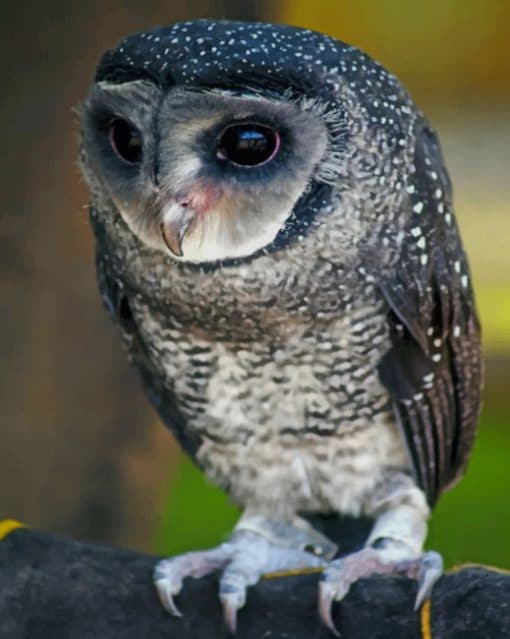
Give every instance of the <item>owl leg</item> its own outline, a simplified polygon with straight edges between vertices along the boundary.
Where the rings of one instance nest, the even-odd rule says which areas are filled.
[[[361,578],[376,575],[403,574],[418,581],[418,590],[415,602],[416,610],[430,594],[434,584],[442,574],[443,564],[441,556],[435,552],[423,552],[422,548],[426,535],[429,511],[423,492],[414,485],[404,490],[402,485],[382,498],[381,491],[376,491],[368,512],[376,517],[374,526],[363,549],[331,562],[321,576],[319,588],[319,612],[323,621],[334,633],[338,634],[331,615],[332,602],[342,600],[347,594],[351,585]],[[408,483],[410,478],[404,478],[403,484]]]
[[[296,518],[298,528],[291,523],[268,520],[261,517],[245,517],[241,519],[229,540],[215,549],[188,553],[158,562],[154,570],[154,581],[161,601],[166,610],[176,616],[182,616],[173,599],[181,590],[185,577],[199,578],[218,570],[222,570],[219,582],[219,594],[223,607],[225,621],[230,630],[234,633],[237,623],[237,611],[245,605],[247,588],[257,583],[263,574],[307,568],[321,568],[327,566],[327,559],[304,549],[310,548],[334,554],[334,547],[330,541],[312,529],[308,529],[305,522]]]

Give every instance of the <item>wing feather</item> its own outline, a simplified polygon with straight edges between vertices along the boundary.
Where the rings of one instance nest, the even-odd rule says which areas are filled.
[[[411,209],[420,211],[411,215],[400,255],[393,272],[379,280],[380,289],[387,302],[392,347],[379,363],[380,377],[392,396],[395,413],[407,443],[418,481],[425,491],[430,504],[434,504],[441,491],[457,480],[464,471],[474,439],[479,409],[482,376],[480,334],[467,261],[454,220],[451,202],[451,188],[442,160],[438,142],[432,130],[426,124],[417,136],[415,163],[410,200]]]

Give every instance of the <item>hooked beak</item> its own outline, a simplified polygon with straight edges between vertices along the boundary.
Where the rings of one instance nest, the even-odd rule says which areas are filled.
[[[222,196],[222,190],[215,185],[210,185],[206,183],[196,182],[192,187],[179,194],[168,197],[164,207],[160,229],[162,237],[169,251],[175,256],[183,257],[182,245],[186,236],[192,233],[200,219],[209,212]]]
[[[161,235],[167,247],[171,253],[178,257],[183,257],[182,246],[183,241],[195,218],[195,212],[189,207],[187,203],[173,205],[166,213],[164,221],[160,224]]]

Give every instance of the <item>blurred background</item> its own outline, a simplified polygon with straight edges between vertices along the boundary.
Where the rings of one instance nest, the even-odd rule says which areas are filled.
[[[27,0],[2,6],[0,45],[3,86],[0,104],[3,149],[1,163],[0,286],[0,518],[11,517],[48,530],[155,552],[176,552],[218,543],[238,516],[224,495],[207,483],[182,455],[143,397],[135,373],[128,368],[116,331],[101,307],[95,284],[92,239],[86,212],[87,193],[77,167],[78,125],[74,108],[85,95],[100,54],[128,33],[193,17],[221,17],[278,21],[317,29],[362,48],[399,76],[438,130],[454,184],[457,215],[473,271],[484,334],[487,368],[484,406],[479,433],[468,474],[460,485],[442,498],[432,520],[428,545],[442,552],[449,564],[468,560],[510,567],[510,424],[510,47],[508,43],[510,3],[494,0],[391,0],[269,0],[261,2],[191,0],[177,3],[143,0],[73,2]]]

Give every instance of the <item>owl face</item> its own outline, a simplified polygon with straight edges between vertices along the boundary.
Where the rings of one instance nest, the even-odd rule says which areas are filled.
[[[98,82],[92,88],[83,108],[82,142],[89,168],[133,232],[149,247],[168,253],[177,260],[199,263],[249,256],[270,244],[290,216],[297,201],[310,186],[313,179],[321,179],[321,162],[326,162],[331,142],[320,102],[287,96],[277,99],[248,88],[235,92],[220,88],[178,87],[163,88],[147,80],[136,80],[119,83]]]
[[[403,236],[400,231],[410,210],[406,186],[413,160],[417,110],[397,79],[360,51],[325,35],[284,25],[200,20],[185,22],[126,37],[116,48],[105,53],[81,112],[82,168],[91,188],[93,209],[105,223],[120,216],[143,246],[158,252],[165,264],[172,260],[218,267],[289,249],[309,257],[318,256],[350,268],[357,259],[378,262],[382,253],[389,262]]]

